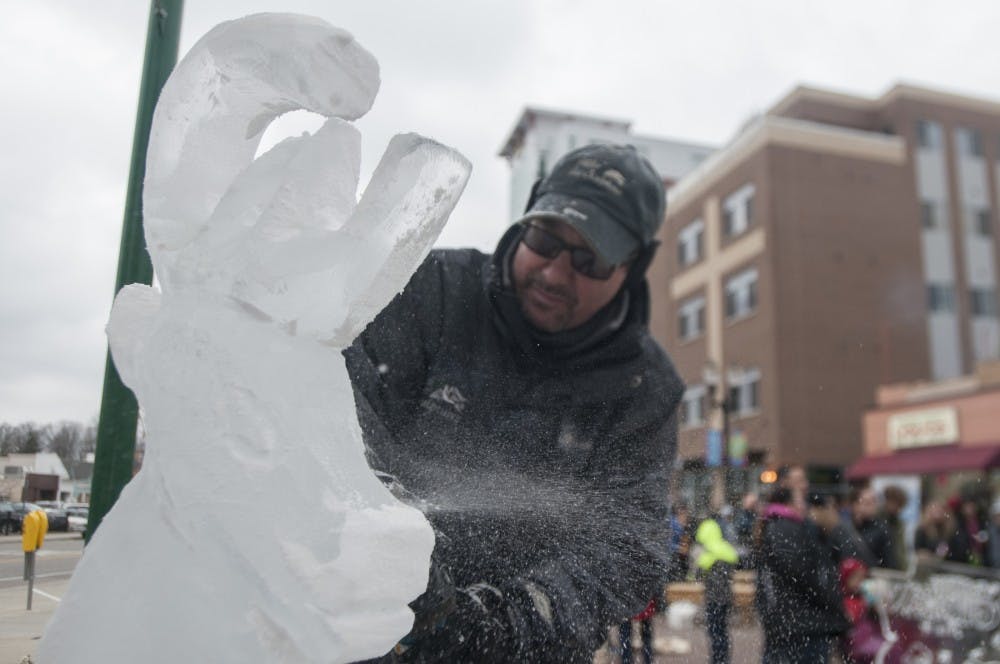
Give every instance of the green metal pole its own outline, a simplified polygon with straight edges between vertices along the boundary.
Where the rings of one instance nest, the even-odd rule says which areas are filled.
[[[153,276],[152,264],[144,242],[142,207],[142,195],[148,142],[154,109],[161,90],[177,60],[183,0],[152,0],[151,5],[129,176],[115,290],[116,294],[123,286],[133,283],[151,284]],[[108,351],[97,435],[97,443],[88,526],[85,534],[88,542],[100,523],[132,476],[138,413],[138,407],[134,394],[122,383]]]

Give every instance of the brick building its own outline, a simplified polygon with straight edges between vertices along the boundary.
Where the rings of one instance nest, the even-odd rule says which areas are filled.
[[[1000,353],[996,268],[1000,256],[994,227],[1000,152],[1000,104],[904,85],[897,85],[876,100],[798,87],[668,191],[668,215],[660,237],[664,245],[651,271],[654,334],[671,354],[688,386],[683,408],[679,456],[692,468],[705,458],[710,431],[723,429],[723,400],[740,461],[746,459],[752,470],[736,476],[736,492],[752,482],[758,468],[792,462],[809,466],[815,479],[836,481],[838,471],[862,455],[861,417],[880,384],[956,377]]]

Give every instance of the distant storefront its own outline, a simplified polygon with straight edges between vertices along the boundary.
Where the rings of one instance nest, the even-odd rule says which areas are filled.
[[[863,415],[864,456],[846,469],[848,481],[869,483],[877,492],[892,483],[905,491],[912,498],[901,516],[911,538],[923,505],[930,501],[946,502],[973,489],[974,494],[988,499],[1000,495],[1000,362],[981,364],[973,375],[939,382],[889,385],[877,388],[876,406]],[[888,616],[883,623],[895,636],[883,642],[888,653],[884,661],[995,662],[1000,659],[1000,570],[923,559],[913,575],[881,570],[876,575]]]
[[[888,478],[916,481],[922,498],[945,500],[971,482],[995,493],[1000,489],[1000,361],[980,365],[974,375],[939,382],[890,385],[877,388],[876,407],[865,413],[863,420],[864,456],[850,466],[846,474],[849,481],[872,480],[882,483]]]
[[[27,502],[48,501],[54,501],[60,499],[59,492],[60,479],[58,475],[37,473],[28,473],[25,477],[25,482],[22,494],[22,500]]]

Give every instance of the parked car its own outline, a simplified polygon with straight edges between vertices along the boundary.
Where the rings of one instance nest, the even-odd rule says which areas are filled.
[[[15,512],[13,504],[9,502],[0,502],[0,535],[4,535],[19,532],[21,528],[21,518],[19,514]]]
[[[28,502],[12,502],[11,505],[15,516],[17,520],[17,532],[20,532],[24,517],[29,513],[38,510],[44,511],[41,507],[36,504]]]
[[[18,531],[25,515],[33,511],[38,510],[45,512],[48,520],[48,532],[65,532],[68,528],[68,520],[65,511],[59,508],[46,508],[39,504],[27,502],[15,502],[11,504],[18,519]]]
[[[38,501],[37,506],[44,510],[48,519],[48,530],[51,532],[67,532],[69,523],[68,520],[68,515],[61,503],[53,501]]]
[[[69,505],[65,508],[68,516],[68,528],[70,532],[79,532],[83,533],[86,529],[89,517],[89,508],[86,506],[71,506]]]

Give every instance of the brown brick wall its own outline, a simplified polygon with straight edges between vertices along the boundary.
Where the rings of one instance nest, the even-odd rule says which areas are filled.
[[[885,162],[843,157],[797,148],[767,146],[720,178],[706,195],[678,210],[669,210],[664,251],[650,275],[661,287],[654,295],[653,333],[668,349],[684,379],[698,384],[707,353],[705,337],[684,344],[677,341],[676,307],[668,293],[669,276],[676,271],[676,231],[698,216],[707,196],[722,198],[749,181],[756,185],[754,226],[766,230],[766,250],[748,263],[758,267],[758,308],[750,317],[723,324],[724,363],[761,369],[760,414],[730,421],[733,429],[746,432],[751,449],[767,450],[771,462],[848,464],[861,454],[861,412],[871,404],[878,383],[924,377],[929,372],[925,319],[925,304],[913,179],[905,168]],[[682,431],[680,450],[682,457],[699,457],[704,451],[704,429]]]
[[[777,344],[782,411],[778,454],[782,461],[845,464],[861,455],[860,415],[872,402],[877,384],[925,377],[929,372],[925,317],[926,310],[916,209],[912,204],[914,185],[907,170],[896,165],[784,148],[768,148],[771,179],[783,185],[775,192],[771,257],[779,279],[774,290],[778,303]]]
[[[873,405],[877,385],[930,378],[925,282],[922,262],[920,212],[913,161],[917,119],[930,119],[943,124],[955,235],[958,316],[965,336],[966,370],[971,370],[967,291],[955,174],[954,130],[958,125],[982,130],[995,237],[1000,234],[998,183],[1000,152],[1000,106],[905,89],[894,91],[869,105],[838,95],[801,96],[782,107],[780,116],[901,136],[907,144],[904,162],[844,155],[805,146],[766,144],[713,178],[707,191],[668,211],[661,237],[663,247],[650,272],[653,301],[651,325],[654,335],[668,349],[683,378],[691,384],[702,383],[701,374],[709,350],[706,336],[681,344],[677,338],[677,309],[669,287],[677,273],[677,232],[704,212],[706,201],[714,197],[719,201],[749,181],[756,185],[753,228],[765,229],[764,253],[750,260],[758,269],[758,309],[748,318],[723,325],[724,363],[761,369],[760,414],[732,421],[732,428],[747,433],[751,449],[766,449],[770,463],[849,464],[862,455],[862,413]],[[681,431],[680,457],[697,459],[704,454],[704,428]],[[996,243],[996,267],[1000,270],[1000,243]],[[723,247],[739,240],[722,238]]]

